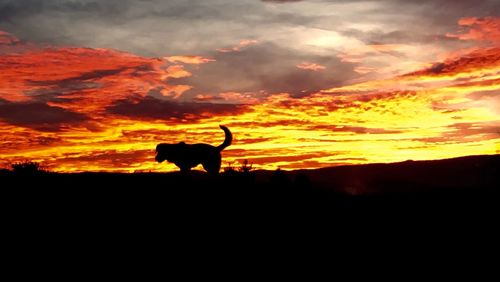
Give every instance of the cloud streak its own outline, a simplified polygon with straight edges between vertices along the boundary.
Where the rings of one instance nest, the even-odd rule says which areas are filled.
[[[327,69],[326,68],[326,67],[322,65],[314,63],[307,62],[303,62],[299,64],[298,63],[297,68],[305,70],[318,71]]]

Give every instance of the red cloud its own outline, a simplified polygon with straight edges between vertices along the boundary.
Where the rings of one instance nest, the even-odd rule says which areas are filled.
[[[492,47],[488,48],[478,49],[458,57],[453,56],[443,62],[434,64],[432,67],[422,70],[410,73],[404,76],[433,76],[450,75],[478,71],[478,70],[493,69],[500,67],[500,47]]]
[[[33,45],[27,42],[23,42],[18,38],[11,34],[0,30],[0,56],[3,54],[9,54],[20,53],[25,52],[29,50],[36,49]]]
[[[8,33],[3,31],[0,31],[0,45],[9,45],[19,43],[20,41],[19,39]]]
[[[77,48],[48,48],[16,54],[4,55],[0,57],[0,85],[0,98],[12,102],[43,100],[50,104],[81,113],[93,113],[98,112],[116,101],[132,97],[143,97],[153,90],[166,96],[178,96],[190,87],[171,86],[164,80],[173,77],[183,77],[191,74],[181,67],[167,66],[164,60],[133,55],[128,53],[105,49]]]
[[[496,42],[500,41],[500,18],[496,17],[487,17],[483,18],[473,17],[467,17],[459,20],[458,24],[464,28],[460,33],[455,34],[451,33],[447,34],[448,37],[457,38],[461,40],[474,40],[483,41]]]

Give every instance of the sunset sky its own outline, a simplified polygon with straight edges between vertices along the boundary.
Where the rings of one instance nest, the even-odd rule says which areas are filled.
[[[236,165],[246,159],[258,169],[308,169],[347,164],[450,158],[459,156],[500,153],[500,1],[496,0],[286,0],[42,0],[0,0],[0,168],[21,160],[37,161],[52,171],[72,172],[83,171],[176,171],[174,164],[156,164],[154,158],[156,144],[178,142],[220,144],[225,137],[218,124],[228,125],[234,136],[233,145],[223,151],[223,168],[231,162]]]

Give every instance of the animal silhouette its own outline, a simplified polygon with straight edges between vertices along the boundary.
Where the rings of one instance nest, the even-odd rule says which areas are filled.
[[[167,161],[173,163],[180,168],[181,172],[186,172],[200,164],[201,164],[206,171],[211,174],[218,174],[221,166],[221,151],[232,144],[232,134],[227,127],[220,125],[219,127],[225,132],[225,140],[220,146],[214,146],[207,144],[200,143],[196,144],[187,144],[183,142],[176,144],[161,143],[156,146],[156,155],[155,160],[160,163],[166,160]]]

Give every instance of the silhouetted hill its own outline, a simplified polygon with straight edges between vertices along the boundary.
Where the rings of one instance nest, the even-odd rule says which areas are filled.
[[[355,195],[364,194],[372,194],[394,192],[423,192],[435,190],[484,189],[495,189],[500,187],[500,155],[484,155],[482,156],[471,156],[441,160],[425,161],[407,161],[398,163],[345,166],[326,168],[308,171],[294,172],[294,174],[302,173],[314,181],[315,185],[324,189],[333,189],[337,191]]]

